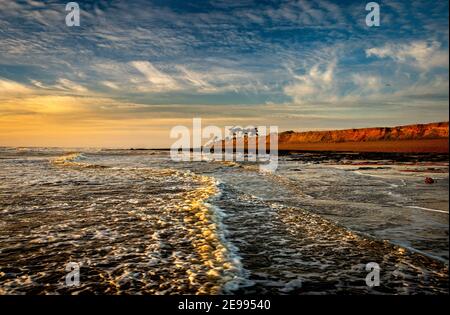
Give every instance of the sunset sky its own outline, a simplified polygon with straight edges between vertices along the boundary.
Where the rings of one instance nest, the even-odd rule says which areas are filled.
[[[191,126],[193,117],[201,117],[205,125],[278,125],[280,130],[311,130],[387,126],[448,120],[449,109],[448,26],[448,1],[378,1],[381,8],[381,26],[366,27],[366,1],[223,1],[78,1],[81,10],[80,27],[68,27],[65,23],[67,1],[22,1],[0,0],[0,146],[27,146],[168,147],[174,140],[169,138],[170,129],[177,125]]]

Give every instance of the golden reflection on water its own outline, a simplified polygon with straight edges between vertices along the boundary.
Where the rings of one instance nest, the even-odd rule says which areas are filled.
[[[227,281],[231,280],[234,267],[229,260],[229,253],[226,247],[222,243],[214,215],[205,202],[210,197],[214,195],[218,192],[215,181],[211,178],[204,176],[193,175],[195,179],[201,183],[200,187],[187,193],[183,204],[178,209],[185,212],[184,222],[190,223],[189,237],[192,241],[192,245],[200,258],[204,267],[201,274],[190,271],[188,277],[191,284],[205,283],[198,288],[198,294],[217,294],[221,292],[221,284]],[[206,275],[206,282],[202,278]]]

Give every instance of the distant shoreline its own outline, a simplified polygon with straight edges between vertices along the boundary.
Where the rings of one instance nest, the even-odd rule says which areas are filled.
[[[449,154],[449,138],[443,139],[406,140],[373,141],[361,142],[320,143],[307,143],[279,144],[278,149],[278,153],[283,155],[291,153],[314,152],[330,153],[339,152],[345,152],[362,153],[366,152],[375,153],[430,153]],[[158,149],[150,148],[131,148],[128,150],[137,151],[169,151],[169,148],[162,148]],[[190,152],[195,151],[191,147]],[[244,151],[247,152],[247,147]]]
[[[297,131],[286,131],[278,133],[278,154],[286,154],[290,152],[341,152],[406,153],[432,153],[449,154],[449,122],[437,122],[435,123],[407,125],[394,127],[381,127],[337,130],[296,132]],[[255,143],[258,136],[250,136],[246,134],[235,134],[233,139],[221,140],[223,149],[227,144],[229,148],[238,148],[242,151],[242,145],[247,152],[249,139],[255,140],[249,143]],[[171,148],[144,148],[140,147],[132,148],[114,148],[88,147],[93,149],[110,150],[155,151],[169,151]],[[265,142],[267,150],[270,146],[270,137],[266,136]],[[46,147],[50,148],[79,149],[81,147]],[[39,148],[39,146],[20,146],[17,148]],[[12,146],[0,146],[0,148],[15,148]],[[189,150],[194,152],[194,147]]]

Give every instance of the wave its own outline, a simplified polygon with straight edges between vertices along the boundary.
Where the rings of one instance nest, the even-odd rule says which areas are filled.
[[[207,205],[211,210],[213,214],[213,220],[217,222],[220,233],[218,235],[222,244],[224,244],[228,251],[228,260],[232,263],[235,268],[235,271],[233,277],[229,277],[223,280],[222,293],[227,294],[231,294],[248,283],[249,272],[243,267],[242,261],[242,257],[238,254],[239,250],[233,243],[228,240],[229,233],[228,226],[223,222],[227,215],[223,209],[216,205],[212,204],[221,198],[223,193],[222,183],[216,179],[215,184],[218,190],[218,191],[211,199],[212,203],[207,202]]]
[[[185,212],[184,222],[189,226],[188,232],[194,249],[201,258],[203,266],[200,273],[194,271],[189,273],[189,279],[194,284],[205,275],[210,280],[216,281],[219,285],[210,287],[207,283],[198,289],[197,293],[202,294],[218,294],[233,288],[238,280],[237,275],[241,269],[239,258],[235,254],[231,245],[227,242],[225,237],[226,233],[222,220],[224,213],[218,208],[213,206],[207,202],[210,198],[216,196],[219,192],[217,183],[212,177],[198,175],[191,172],[183,172],[177,171],[177,173],[184,177],[189,176],[192,180],[199,181],[203,184],[193,192],[182,208]]]
[[[87,162],[81,162],[87,160],[87,157],[82,153],[76,152],[74,153],[69,153],[59,157],[50,160],[50,163],[54,165],[61,166],[75,167],[86,168],[108,168],[108,166],[95,164],[85,163]]]
[[[209,294],[230,293],[243,282],[242,265],[234,247],[226,239],[227,231],[223,223],[224,211],[208,202],[220,194],[219,184],[214,178],[196,174],[190,171],[183,171],[166,168],[130,167],[108,167],[96,164],[91,164],[92,160],[81,152],[72,152],[51,160],[52,165],[79,168],[101,168],[94,173],[84,173],[89,178],[103,176],[120,177],[120,185],[127,183],[129,177],[133,178],[133,189],[128,191],[124,190],[117,195],[106,196],[107,200],[112,200],[126,198],[126,202],[134,207],[139,207],[141,211],[132,212],[134,216],[138,216],[142,220],[148,220],[150,225],[155,219],[154,215],[144,214],[153,211],[152,206],[148,207],[142,206],[143,202],[151,204],[156,200],[164,200],[164,209],[158,218],[158,224],[162,227],[156,231],[152,237],[156,243],[152,248],[158,252],[164,253],[169,248],[175,249],[182,245],[177,243],[182,239],[192,248],[192,253],[188,255],[177,256],[174,268],[186,268],[184,277],[173,282],[168,292],[176,292],[183,293],[186,287],[195,288],[195,294]],[[145,201],[139,199],[134,190],[137,183],[141,188],[152,186],[153,182],[148,179],[156,179],[159,183]],[[166,265],[168,259],[152,251],[148,255],[154,255],[161,265]],[[176,234],[181,233],[177,239],[167,238],[168,233]],[[164,293],[158,290],[152,293]],[[177,252],[182,252],[181,247]],[[179,231],[185,231],[184,235]],[[190,258],[191,254],[196,258]],[[110,187],[115,190],[115,186]]]
[[[447,211],[441,210],[428,208],[424,207],[416,206],[405,206],[408,208],[417,209],[427,211],[434,212],[443,213],[448,215],[450,213]]]
[[[264,200],[254,195],[242,192],[234,187],[227,185],[224,190],[224,195],[218,202],[220,206],[227,209],[226,223],[230,225],[230,240],[239,246],[239,253],[245,263],[246,273],[246,285],[242,285],[233,293],[238,294],[258,294],[303,293],[316,294],[328,292],[334,294],[339,293],[404,294],[410,292],[448,292],[448,265],[441,260],[434,259],[418,251],[347,228],[334,221],[300,208],[290,206],[276,200]],[[378,262],[383,270],[382,276],[383,288],[379,291],[364,286],[364,266],[369,262]],[[420,277],[424,274],[428,275],[426,279]],[[432,287],[429,291],[426,286]]]
[[[51,160],[51,163],[58,165],[76,165],[80,164],[79,161],[87,159],[86,158],[82,153],[76,152],[74,153],[69,153],[59,157],[55,158]]]

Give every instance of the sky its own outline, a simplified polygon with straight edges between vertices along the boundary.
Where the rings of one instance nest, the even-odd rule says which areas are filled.
[[[448,1],[377,1],[380,7],[380,26],[366,26],[366,1],[250,1],[177,1],[165,0],[143,1],[77,1],[80,8],[80,26],[68,27],[65,22],[67,1],[0,0],[0,146],[129,147],[168,147],[176,140],[169,137],[170,131],[175,126],[192,126],[192,118],[200,117],[204,125],[228,126],[275,125],[281,130],[321,130],[400,125],[441,121],[448,121],[449,109]]]

